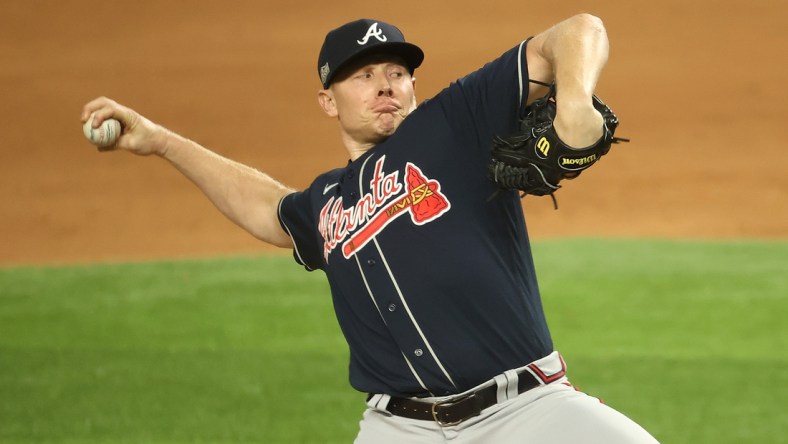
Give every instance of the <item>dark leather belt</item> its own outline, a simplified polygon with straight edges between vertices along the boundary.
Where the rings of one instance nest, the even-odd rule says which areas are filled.
[[[482,410],[492,406],[498,402],[497,397],[498,386],[495,384],[467,394],[461,397],[437,402],[428,402],[407,398],[390,397],[386,410],[394,415],[412,419],[435,421],[443,426],[455,425],[480,414]],[[529,371],[523,371],[518,374],[518,395],[538,386],[539,382]]]

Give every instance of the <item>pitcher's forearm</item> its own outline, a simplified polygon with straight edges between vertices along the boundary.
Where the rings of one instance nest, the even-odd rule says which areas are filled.
[[[262,172],[219,155],[180,135],[165,130],[166,134],[166,142],[160,155],[194,183],[225,216],[257,238],[277,246],[288,247],[292,245],[290,239],[282,229],[278,221],[277,211],[278,203],[282,197],[294,191]]]
[[[601,20],[596,17],[586,14],[581,14],[556,25],[545,41],[543,48],[546,56],[552,62],[556,83],[559,87],[557,91],[557,99],[567,104],[571,101],[579,100],[589,103],[603,68],[607,62],[609,53],[609,44],[606,31]]]
[[[554,123],[558,135],[563,142],[572,147],[581,148],[589,146],[599,139],[602,134],[603,118],[593,106],[592,97],[603,68],[607,62],[609,53],[609,44],[606,31],[600,19],[588,14],[578,14],[556,25],[535,37],[527,46],[529,73],[532,78],[547,81],[555,81],[557,110]],[[538,91],[537,87],[531,86],[531,93]],[[531,95],[529,100],[536,100]],[[544,89],[539,93],[544,94]]]
[[[277,211],[280,199],[293,191],[264,173],[221,156],[149,120],[135,111],[106,97],[99,97],[84,105],[81,115],[83,123],[93,114],[93,127],[97,127],[104,119],[113,118],[119,120],[123,129],[116,143],[103,152],[123,150],[139,155],[157,155],[167,160],[199,187],[210,200],[224,215],[259,239],[277,246],[288,247],[292,246],[291,240],[279,224]]]

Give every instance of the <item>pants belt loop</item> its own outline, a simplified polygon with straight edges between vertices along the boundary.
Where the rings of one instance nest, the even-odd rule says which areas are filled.
[[[494,377],[494,380],[497,387],[497,403],[503,402],[509,399],[508,396],[508,382],[506,377],[503,373]]]
[[[495,376],[494,379],[497,389],[496,395],[497,397],[497,402],[500,403],[516,397],[519,395],[518,388],[518,384],[519,378],[518,373],[514,370],[508,370],[502,374]]]
[[[518,390],[518,386],[519,378],[518,373],[514,370],[507,370],[504,374],[508,380],[507,389],[507,399],[513,399],[519,395]]]
[[[367,402],[367,406],[374,409],[385,410],[386,409],[391,398],[391,396],[386,394],[373,394]]]

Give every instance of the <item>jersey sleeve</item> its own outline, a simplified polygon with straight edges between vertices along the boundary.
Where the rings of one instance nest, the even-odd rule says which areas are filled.
[[[479,145],[487,149],[489,142],[494,135],[507,135],[516,131],[527,97],[529,80],[525,50],[528,40],[526,40],[502,54],[501,56],[455,82],[441,93],[443,99],[448,105],[447,113],[451,115],[449,121],[454,122],[455,130],[477,138]]]
[[[320,253],[320,242],[310,192],[311,188],[304,191],[292,193],[284,197],[280,201],[278,209],[278,215],[281,226],[288,234],[292,240],[294,248],[293,254],[296,261],[310,271],[322,268],[323,264]]]

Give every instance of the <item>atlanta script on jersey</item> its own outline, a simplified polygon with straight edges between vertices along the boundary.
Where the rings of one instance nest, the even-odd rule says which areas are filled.
[[[341,196],[330,198],[320,212],[318,229],[324,240],[324,258],[327,263],[329,255],[337,246],[341,245],[343,256],[349,258],[398,217],[408,214],[414,224],[421,225],[431,222],[449,210],[451,206],[449,200],[441,193],[439,181],[428,179],[417,165],[407,162],[404,177],[401,181],[399,171],[385,173],[383,169],[385,161],[384,155],[375,164],[373,179],[370,182],[370,191],[362,196],[355,205],[345,207]]]

